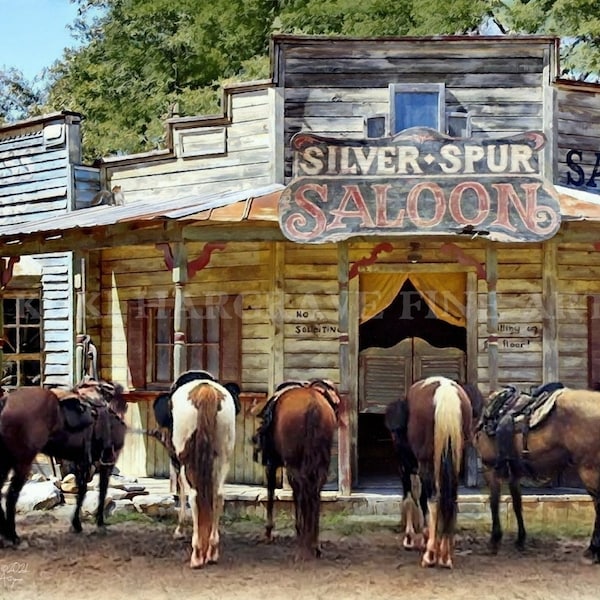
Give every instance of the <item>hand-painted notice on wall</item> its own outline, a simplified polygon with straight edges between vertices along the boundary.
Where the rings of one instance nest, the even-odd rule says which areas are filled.
[[[540,350],[542,331],[541,324],[501,323],[498,326],[498,333],[497,342],[499,352],[530,351]],[[488,351],[489,342],[487,338],[480,339],[479,351]]]
[[[298,310],[296,312],[295,319],[303,322],[293,324],[293,333],[295,337],[328,337],[337,338],[340,332],[338,324],[320,322],[317,314],[312,311]]]
[[[307,133],[297,133],[292,140],[294,155],[294,177],[282,194],[279,205],[279,222],[284,235],[292,241],[312,243],[335,242],[355,236],[379,234],[485,235],[496,241],[538,241],[551,238],[560,228],[560,208],[556,193],[542,178],[540,153],[546,142],[544,133],[533,131],[502,139],[461,139],[449,137],[429,128],[411,128],[393,137],[373,140],[348,140],[322,137]]]

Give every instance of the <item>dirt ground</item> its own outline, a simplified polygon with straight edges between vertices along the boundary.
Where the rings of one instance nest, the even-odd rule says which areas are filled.
[[[343,599],[459,600],[466,599],[540,600],[574,598],[580,600],[597,599],[600,579],[600,565],[586,566],[579,561],[587,540],[582,537],[571,538],[551,537],[546,534],[532,535],[527,550],[520,554],[513,546],[514,537],[508,532],[499,555],[493,556],[487,552],[485,531],[460,530],[454,567],[453,571],[418,567],[419,555],[401,550],[398,526],[391,521],[367,522],[338,517],[325,520],[322,525],[323,558],[309,563],[297,564],[293,562],[294,546],[291,523],[278,524],[278,538],[268,545],[262,540],[263,524],[258,519],[223,520],[221,562],[196,571],[189,569],[189,540],[172,539],[173,523],[142,518],[112,522],[106,534],[97,534],[92,523],[84,522],[84,533],[76,535],[68,531],[69,506],[64,511],[38,512],[20,516],[16,525],[23,541],[19,547],[0,547],[0,600],[65,599],[92,600],[201,598],[205,600],[242,599],[246,600]]]

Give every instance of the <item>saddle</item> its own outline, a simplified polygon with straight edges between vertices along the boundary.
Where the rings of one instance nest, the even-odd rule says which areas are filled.
[[[500,423],[508,415],[518,430],[530,430],[541,424],[553,410],[556,400],[559,395],[560,390],[565,387],[559,381],[537,387],[531,390],[530,394],[523,393],[515,386],[509,385],[495,395],[489,405],[485,408],[480,426],[486,434],[492,437],[496,435]]]
[[[508,477],[510,471],[519,472],[527,465],[521,461],[517,455],[514,440],[514,433],[522,433],[522,458],[526,457],[529,452],[528,447],[528,432],[540,425],[552,412],[564,386],[559,382],[553,382],[531,390],[529,394],[522,393],[514,386],[508,386],[496,394],[489,405],[485,410],[479,427],[489,436],[497,439],[498,454],[496,468],[502,477]]]
[[[337,419],[340,400],[333,385],[326,380],[314,379],[302,381],[290,381],[280,384],[273,394],[256,414],[261,423],[252,439],[254,447],[253,454],[253,461],[259,462],[258,454],[262,455],[262,464],[268,467],[282,467],[282,462],[273,445],[271,431],[276,404],[278,399],[289,390],[300,388],[313,388],[319,391],[332,407]]]

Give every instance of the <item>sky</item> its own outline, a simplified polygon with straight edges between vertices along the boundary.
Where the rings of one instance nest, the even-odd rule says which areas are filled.
[[[72,47],[77,44],[66,26],[73,23],[77,12],[77,5],[67,0],[0,0],[0,69],[14,67],[20,69],[30,82],[40,74],[43,68],[51,66],[53,62],[61,57],[65,47]]]

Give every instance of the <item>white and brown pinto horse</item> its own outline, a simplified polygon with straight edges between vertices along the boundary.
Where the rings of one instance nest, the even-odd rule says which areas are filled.
[[[453,551],[457,509],[458,482],[465,442],[470,439],[472,420],[472,408],[470,399],[462,387],[455,382],[444,377],[430,377],[416,382],[409,388],[406,399],[407,417],[407,441],[418,465],[418,472],[423,484],[423,489],[428,498],[428,538],[421,562],[422,566],[439,566],[453,568]]]
[[[184,511],[186,495],[189,499],[193,522],[192,549],[190,564],[191,568],[199,568],[208,563],[216,563],[219,557],[219,524],[224,502],[224,484],[227,476],[235,442],[236,402],[228,389],[210,378],[198,378],[187,382],[176,389],[171,396],[172,426],[172,442],[174,451],[181,466],[178,487],[184,492],[180,498]]]

